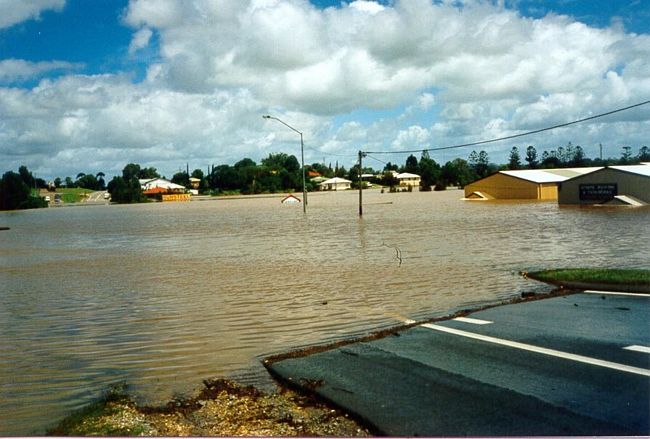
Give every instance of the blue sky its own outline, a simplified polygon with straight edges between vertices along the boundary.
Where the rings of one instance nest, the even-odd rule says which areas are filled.
[[[5,172],[24,164],[46,179],[86,172],[117,174],[126,163],[137,162],[169,175],[185,165],[205,169],[209,164],[232,163],[246,156],[258,161],[273,151],[296,152],[295,134],[259,117],[269,112],[305,132],[307,161],[339,161],[349,167],[359,149],[397,151],[444,146],[502,136],[568,121],[650,99],[650,2],[643,0],[626,1],[586,0],[441,1],[421,0],[370,1],[290,0],[18,0],[0,5],[0,65],[0,171]],[[511,147],[533,144],[541,151],[571,142],[583,145],[588,153],[603,142],[607,155],[618,156],[622,145],[632,145],[633,151],[648,143],[648,110],[643,108],[618,117],[515,142],[505,142],[485,147],[494,162],[504,162]],[[386,156],[384,160],[402,163],[406,156]],[[452,160],[455,152],[445,152],[437,161]],[[456,155],[465,159],[472,149],[459,149]]]

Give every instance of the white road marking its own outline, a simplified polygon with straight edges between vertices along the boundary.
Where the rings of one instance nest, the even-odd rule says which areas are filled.
[[[590,290],[585,290],[584,293],[592,294],[607,295],[631,296],[644,297],[650,298],[650,294],[638,293],[615,292],[602,291]]]
[[[454,318],[453,320],[471,324],[482,325],[492,324],[494,322],[484,320],[471,318],[463,317],[457,317],[459,318]]]
[[[570,360],[617,370],[621,371],[650,377],[650,370],[607,361],[555,350],[493,337],[469,332],[443,326],[432,324],[423,324],[420,326],[430,329],[478,340],[528,351]]]
[[[637,345],[633,345],[625,347],[622,349],[633,351],[645,353],[650,354],[650,347]]]

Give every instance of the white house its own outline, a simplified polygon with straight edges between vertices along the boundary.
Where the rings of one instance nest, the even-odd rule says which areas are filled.
[[[349,180],[337,177],[336,177],[326,180],[319,184],[321,190],[332,190],[337,191],[342,190],[346,190],[351,188],[351,181]]]
[[[401,173],[394,176],[399,180],[399,185],[403,187],[414,186],[420,186],[421,178],[419,175],[408,173]]]

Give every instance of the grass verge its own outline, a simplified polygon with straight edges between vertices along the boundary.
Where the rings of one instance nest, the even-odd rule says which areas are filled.
[[[74,203],[84,201],[85,195],[91,193],[92,191],[87,189],[77,188],[59,188],[56,192],[61,194],[63,203]]]
[[[638,269],[600,269],[578,268],[573,268],[569,269],[554,269],[525,273],[526,277],[544,282],[555,283],[569,282],[596,283],[612,285],[631,285],[646,286],[650,285],[650,270]]]

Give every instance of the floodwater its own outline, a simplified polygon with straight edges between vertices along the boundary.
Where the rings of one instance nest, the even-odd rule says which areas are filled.
[[[579,266],[647,268],[650,260],[650,209],[559,208],[555,202],[463,202],[461,191],[383,194],[366,190],[363,219],[359,219],[356,192],[310,194],[307,215],[300,206],[280,205],[281,197],[120,206],[57,208],[0,214],[0,225],[12,228],[0,233],[0,435],[43,434],[46,428],[93,399],[112,384],[126,382],[137,397],[144,402],[160,402],[200,387],[202,378],[229,377],[266,387],[270,382],[259,362],[260,357],[315,343],[325,343],[399,324],[403,319],[422,319],[445,315],[457,310],[510,298],[526,291],[545,291],[548,287],[521,278],[516,272],[538,268]]]

